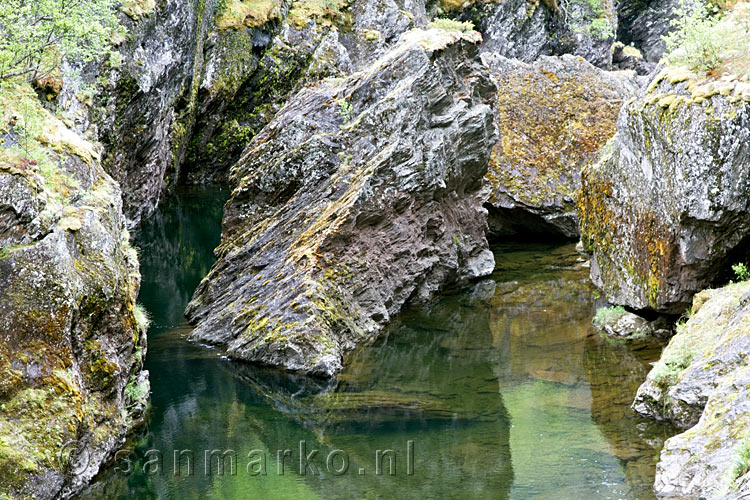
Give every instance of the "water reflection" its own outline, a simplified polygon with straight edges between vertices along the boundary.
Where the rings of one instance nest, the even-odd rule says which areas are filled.
[[[600,339],[589,327],[594,304],[586,273],[571,246],[501,246],[495,251],[498,265],[492,279],[446,295],[427,305],[408,310],[375,343],[352,354],[347,369],[335,384],[223,360],[215,350],[187,343],[189,328],[182,322],[182,311],[196,285],[213,261],[212,249],[217,243],[224,192],[180,192],[138,234],[144,278],[141,299],[155,318],[146,364],[152,375],[152,415],[147,429],[130,446],[132,453],[114,463],[122,469],[129,464],[135,472],[121,475],[112,466],[82,498],[403,498],[577,498],[651,498],[655,456],[669,430],[637,418],[627,406],[660,346],[641,345],[634,348]],[[237,451],[236,475],[205,472],[204,450]],[[194,475],[174,473],[174,450],[193,450]],[[337,448],[346,454],[348,471],[339,477],[327,469],[326,457]],[[395,475],[388,475],[389,460],[380,455],[381,475],[376,475],[377,450],[393,450]],[[300,441],[308,452],[318,448],[313,469],[300,464]],[[161,451],[156,472],[152,450]],[[335,470],[344,464],[337,454],[332,464]],[[278,455],[279,450],[290,449],[291,459]]]

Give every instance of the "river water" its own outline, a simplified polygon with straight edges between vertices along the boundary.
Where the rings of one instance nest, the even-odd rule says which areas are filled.
[[[454,499],[650,499],[657,455],[672,429],[636,416],[628,405],[662,346],[652,343],[625,344],[599,337],[589,324],[598,302],[584,265],[572,245],[520,244],[494,246],[497,267],[490,279],[444,294],[431,303],[406,310],[376,342],[355,352],[337,383],[328,383],[225,360],[217,349],[188,343],[183,311],[195,287],[213,263],[212,249],[218,244],[222,205],[229,193],[219,189],[194,188],[178,191],[141,229],[137,236],[143,280],[139,301],[153,314],[146,365],[152,380],[152,405],[147,424],[80,498],[95,499],[366,499],[385,498]]]

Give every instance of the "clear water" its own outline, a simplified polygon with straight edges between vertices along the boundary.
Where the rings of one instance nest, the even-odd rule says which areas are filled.
[[[179,191],[141,230],[136,241],[141,250],[143,281],[140,300],[154,315],[146,364],[151,373],[152,407],[147,425],[81,498],[238,499],[344,499],[405,498],[438,499],[488,498],[499,499],[650,499],[656,457],[670,429],[636,417],[627,406],[662,346],[650,344],[625,345],[600,338],[589,327],[596,300],[578,256],[571,245],[505,245],[494,248],[498,267],[490,280],[447,293],[428,305],[409,309],[374,343],[354,353],[336,385],[228,361],[217,350],[188,343],[182,312],[194,289],[213,261],[212,249],[218,244],[222,204],[228,194],[220,190]],[[223,476],[214,458],[207,474],[205,450],[236,451],[225,456]],[[318,449],[309,466],[300,467],[301,441],[306,453]],[[175,474],[174,451],[184,450],[179,475]],[[192,452],[192,476],[187,464]]]

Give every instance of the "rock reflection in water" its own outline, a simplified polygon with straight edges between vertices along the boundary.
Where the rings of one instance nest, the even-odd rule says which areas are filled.
[[[506,246],[496,248],[498,267],[491,280],[448,293],[432,303],[406,311],[376,342],[353,353],[338,382],[332,383],[225,361],[218,351],[185,342],[191,329],[180,325],[181,312],[203,272],[209,268],[217,239],[223,193],[184,194],[166,205],[139,233],[144,281],[141,300],[155,316],[146,364],[151,373],[153,409],[148,427],[130,447],[133,473],[125,475],[110,467],[82,498],[232,499],[383,498],[503,498],[526,499],[649,498],[655,457],[667,430],[638,419],[627,407],[658,348],[610,343],[593,334],[589,324],[594,309],[593,292],[572,246]],[[203,450],[236,450],[240,459],[236,475],[205,474]],[[390,449],[396,451],[396,476],[375,476],[375,451]],[[194,450],[195,475],[174,475],[173,450]],[[349,471],[340,477],[326,471],[325,457],[334,448],[347,452]],[[322,474],[300,473],[299,442],[304,440],[308,451],[320,449],[314,461]],[[248,475],[248,453],[254,449],[266,455],[266,475]],[[143,473],[151,450],[161,450],[163,462],[158,473]],[[406,442],[414,441],[414,475],[406,475]],[[285,461],[285,474],[279,474],[277,450],[289,448],[294,458]]]

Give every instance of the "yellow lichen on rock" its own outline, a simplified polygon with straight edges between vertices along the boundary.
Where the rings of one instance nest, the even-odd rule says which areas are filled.
[[[314,20],[324,25],[331,25],[333,21],[340,17],[343,11],[349,4],[349,0],[295,0],[291,6],[288,15],[288,19],[291,24],[299,29],[304,28],[310,21]]]
[[[239,29],[245,27],[259,27],[271,20],[279,17],[281,4],[276,0],[227,0],[223,10],[219,12],[216,18],[216,27],[221,30],[230,29]]]
[[[140,20],[141,18],[150,14],[155,10],[156,4],[155,0],[124,0],[121,7],[121,11],[136,21]]]

